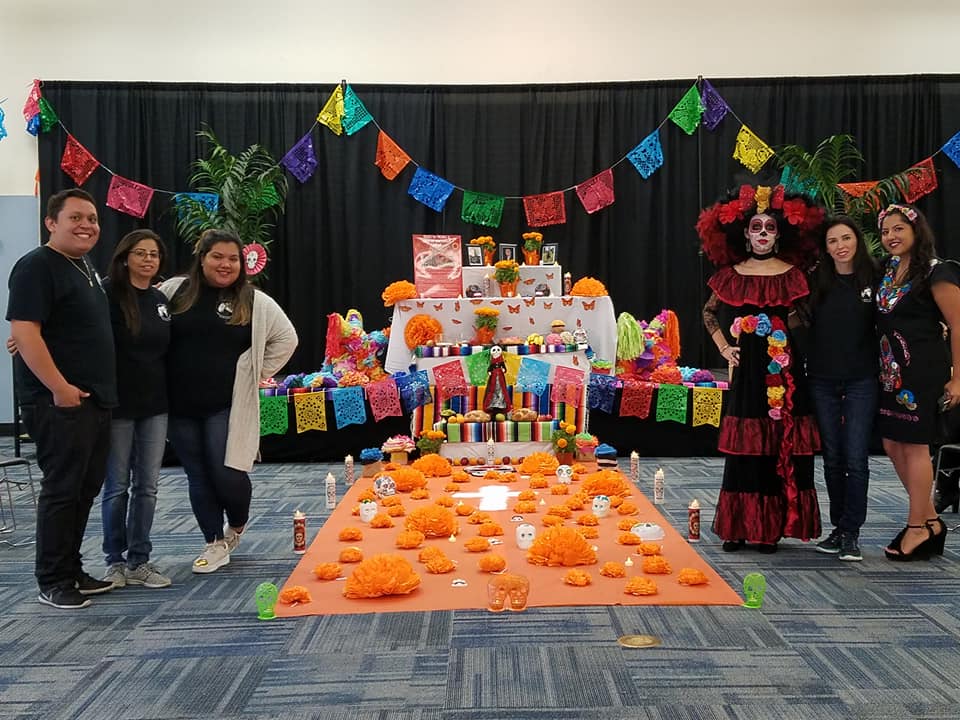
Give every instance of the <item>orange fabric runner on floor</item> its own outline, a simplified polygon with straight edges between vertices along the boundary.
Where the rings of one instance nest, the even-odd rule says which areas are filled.
[[[487,608],[487,584],[493,576],[478,569],[477,562],[484,553],[468,552],[463,542],[478,536],[478,526],[467,523],[466,517],[458,517],[459,532],[452,543],[449,538],[428,538],[419,549],[398,549],[395,545],[396,535],[404,529],[405,517],[395,517],[393,529],[373,529],[351,512],[357,507],[359,494],[373,485],[371,478],[361,478],[348,489],[286,582],[284,588],[299,585],[308,589],[313,602],[292,605],[276,604],[276,615],[286,617],[320,614],[347,614]],[[505,510],[490,513],[503,529],[502,543],[489,549],[507,559],[507,572],[526,576],[531,586],[527,606],[600,605],[741,605],[743,600],[666,520],[635,486],[629,501],[638,507],[637,513],[628,517],[636,522],[658,523],[664,530],[662,555],[671,567],[671,574],[645,574],[642,569],[642,557],[633,546],[618,544],[618,522],[625,517],[613,509],[598,524],[599,537],[587,541],[597,548],[597,564],[576,566],[590,575],[592,584],[582,587],[567,585],[563,579],[569,568],[538,566],[526,562],[526,552],[517,548],[514,517],[515,494],[529,488],[529,478],[521,475],[519,481],[502,485],[511,494]],[[341,549],[353,546],[361,549],[365,558],[380,553],[399,554],[408,560],[422,581],[410,594],[370,599],[347,599],[343,594],[346,578],[357,565],[342,563],[340,579],[321,582],[312,571],[320,563],[337,562]],[[454,571],[444,574],[430,574],[417,559],[422,548],[433,545],[459,564]],[[547,529],[542,523],[548,507],[562,504],[568,496],[551,494],[549,488],[538,490],[537,513],[524,515],[524,521],[534,525],[538,535]],[[399,494],[407,514],[445,494],[443,489],[449,478],[428,478],[429,499],[412,500],[407,492]],[[637,597],[623,593],[627,580],[640,575],[656,582],[658,594]],[[600,569],[606,561],[625,562],[628,557],[633,561],[625,578],[611,578],[600,575]],[[707,585],[687,586],[678,584],[678,572],[685,567],[701,570],[709,580]],[[482,486],[497,484],[481,478],[472,478],[471,482],[458,485],[456,493],[477,493]],[[339,541],[338,534],[347,526],[362,528],[363,538],[359,541]],[[589,505],[563,524],[575,527],[577,517],[590,511]],[[478,507],[477,497],[464,497],[462,501]],[[579,481],[570,486],[571,495],[577,492]],[[457,579],[466,581],[466,585],[452,583]]]

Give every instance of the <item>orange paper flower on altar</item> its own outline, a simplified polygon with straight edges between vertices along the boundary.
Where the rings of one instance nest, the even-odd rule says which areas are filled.
[[[403,549],[414,549],[419,547],[423,542],[425,537],[422,532],[415,530],[406,530],[398,533],[395,543],[398,548]]]
[[[482,572],[494,573],[503,571],[506,567],[507,563],[504,557],[495,553],[491,553],[482,557],[478,561],[478,567]]]
[[[629,580],[626,584],[624,590],[625,594],[640,596],[645,596],[657,594],[658,590],[656,584],[653,580],[641,576],[637,576]]]
[[[525,458],[520,467],[521,473],[530,475],[539,474],[550,475],[554,474],[560,463],[553,454],[542,452],[535,452]]]
[[[549,484],[546,478],[542,475],[532,475],[529,482],[529,487],[532,489],[542,489],[547,488]]]
[[[278,598],[281,603],[289,605],[310,603],[312,598],[308,590],[302,586],[296,585],[284,589],[280,592]]]
[[[575,529],[585,538],[588,539],[595,539],[599,537],[599,530],[597,527],[585,526],[579,526]]]
[[[382,597],[392,595],[401,595],[410,593],[420,585],[421,579],[407,560],[401,556],[392,554],[379,554],[370,557],[359,564],[347,579],[343,593],[345,597],[353,599]]]
[[[417,500],[422,499],[429,499],[429,491],[425,488],[421,488],[412,491],[410,495],[411,499]]]
[[[478,529],[479,536],[486,537],[502,536],[504,533],[503,529],[498,523],[492,522],[485,522],[480,525]]]
[[[418,555],[418,561],[422,563],[428,563],[431,559],[439,557],[445,557],[443,550],[434,546],[428,546],[421,550]]]
[[[533,544],[527,553],[527,562],[536,565],[559,566],[573,566],[595,564],[597,560],[596,553],[588,543],[586,539],[572,528],[562,527],[555,527],[545,530],[536,537]]]
[[[622,501],[617,508],[617,512],[621,515],[632,515],[637,514],[638,510],[637,506],[633,503],[628,501]]]
[[[603,283],[591,277],[583,277],[574,284],[570,292],[571,296],[585,296],[592,297],[605,296],[609,294]]]
[[[482,511],[478,511],[468,517],[467,522],[472,525],[479,525],[493,520],[492,516],[490,513]]]
[[[681,372],[678,367],[670,365],[663,365],[656,368],[652,373],[650,379],[653,382],[663,384],[670,384],[677,385],[681,384],[683,380]]]
[[[569,495],[569,485],[558,484],[550,487],[550,491],[551,495]]]
[[[444,574],[453,571],[456,567],[456,563],[448,557],[441,551],[439,555],[433,556],[425,562],[425,566],[427,571],[432,574]]]
[[[584,526],[595,526],[599,524],[599,519],[595,514],[591,513],[587,513],[582,515],[577,519],[577,523]]]
[[[370,521],[370,527],[378,529],[386,529],[394,527],[394,522],[388,514],[380,512],[376,514]]]
[[[537,509],[536,501],[530,500],[524,500],[516,503],[513,508],[513,511],[518,514],[527,514],[536,513]]]
[[[405,280],[390,283],[383,291],[381,296],[385,307],[391,307],[397,302],[418,297],[418,293],[414,284]]]
[[[348,547],[341,550],[338,558],[340,563],[357,563],[363,560],[363,556],[362,551],[356,547]]]
[[[645,556],[661,555],[662,547],[660,544],[652,542],[641,542],[637,548],[637,552]]]
[[[630,531],[635,524],[636,524],[636,520],[627,518],[620,520],[617,524],[617,529],[623,531]]]
[[[618,535],[617,542],[618,544],[630,546],[641,544],[642,540],[640,537],[631,532],[624,532]]]
[[[693,586],[706,584],[709,582],[708,578],[701,570],[693,568],[682,568],[678,574],[678,581],[680,584]]]
[[[463,470],[452,470],[451,479],[453,483],[467,483],[471,481],[471,476]]]
[[[579,493],[569,497],[565,502],[566,506],[573,511],[584,509],[585,503],[583,496]]]
[[[594,497],[598,495],[605,495],[609,497],[629,495],[631,491],[625,479],[618,471],[610,470],[602,470],[586,476],[583,482],[582,492],[589,497]]]
[[[623,503],[623,498],[617,495],[615,495],[610,497],[610,504],[611,508],[616,509],[620,507]]]
[[[402,504],[402,498],[397,495],[393,495],[385,497],[380,500],[380,504],[385,507],[389,507]]]
[[[412,350],[419,346],[435,342],[438,336],[442,334],[442,324],[435,318],[426,314],[417,314],[409,319],[404,330],[404,339],[408,348]]]
[[[564,583],[573,586],[584,587],[591,584],[592,580],[590,574],[584,571],[577,569],[572,569],[567,571],[564,577]]]
[[[448,482],[443,487],[443,492],[448,493],[456,492],[458,489],[457,484],[453,482]]]
[[[565,519],[569,519],[572,515],[572,511],[567,506],[563,505],[559,505],[557,506],[550,506],[547,510],[547,515],[554,515]]]
[[[530,501],[538,499],[537,493],[530,489],[521,491],[517,497],[518,500],[523,501]]]
[[[379,499],[371,486],[361,491],[358,497],[358,502],[362,503],[363,501],[367,500],[371,500],[375,501]]]
[[[600,574],[606,577],[611,577],[618,578],[626,576],[626,570],[624,565],[618,562],[608,561],[601,567]]]
[[[468,517],[474,513],[476,509],[471,505],[464,503],[460,503],[455,507],[455,511],[458,516],[464,517]]]
[[[451,476],[452,472],[452,468],[449,461],[445,458],[435,453],[430,453],[412,462],[411,467],[419,471],[426,477],[444,477]]]
[[[652,574],[671,574],[671,565],[660,555],[653,555],[651,556],[644,556],[642,563],[642,567],[644,572]]]
[[[405,509],[402,505],[398,504],[397,505],[393,505],[387,508],[386,512],[391,518],[401,517],[405,515]]]
[[[464,543],[464,548],[469,552],[484,552],[490,549],[491,546],[489,540],[483,537],[476,537],[468,540]]]
[[[546,527],[551,527],[560,526],[564,524],[564,519],[558,516],[554,515],[545,515],[541,523]]]
[[[426,486],[426,479],[421,471],[411,466],[398,468],[388,474],[395,482],[397,492],[407,493]],[[386,473],[378,473],[379,476]]]
[[[349,526],[341,529],[338,535],[338,539],[341,541],[359,541],[363,539],[363,534],[360,528]]]
[[[334,580],[339,577],[341,573],[341,569],[339,563],[321,563],[314,567],[314,575],[320,580],[328,581],[330,580]]]
[[[457,533],[457,526],[455,517],[451,511],[437,505],[429,505],[414,510],[406,517],[405,526],[407,530],[418,530],[428,537],[448,537]]]

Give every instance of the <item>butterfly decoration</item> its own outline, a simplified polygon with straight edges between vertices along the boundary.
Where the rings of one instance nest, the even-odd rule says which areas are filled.
[[[536,300],[535,296],[530,298],[523,298],[523,301],[527,307],[532,307],[536,304]]]
[[[421,301],[416,301],[416,304],[417,308],[424,308],[426,303]]]
[[[479,298],[477,299],[472,299],[471,298],[470,303],[474,305],[479,305],[483,303],[485,299]]]
[[[535,325],[536,323],[535,319],[532,317],[529,318],[529,322],[531,325]]]
[[[461,304],[459,300],[455,301],[454,306],[455,311],[459,312],[461,308]]]
[[[491,305],[498,306],[503,304],[503,300],[501,299],[497,299],[499,300],[491,300],[489,301]]]
[[[531,285],[537,280],[534,278],[531,278],[523,280],[523,284],[526,285]]]
[[[441,302],[440,304],[434,304],[433,306],[435,311],[442,311],[444,306]]]
[[[553,303],[552,302],[548,303],[544,302],[544,307],[547,311],[548,310],[552,309],[553,305]]]
[[[576,321],[576,325],[578,328],[582,327],[582,320],[579,318],[578,317]]]
[[[579,366],[579,360],[578,356],[574,354],[571,359],[572,359],[572,361],[575,366]]]
[[[595,309],[596,304],[596,300],[590,302],[582,301],[582,305],[584,310],[591,311]]]
[[[409,312],[412,310],[412,306],[406,305],[398,305],[398,308],[403,312]]]
[[[547,280],[551,280],[554,279],[555,275],[555,273],[546,273],[546,278]]]
[[[569,307],[573,305],[574,298],[572,297],[568,297],[570,298],[563,297],[565,298],[561,298],[562,304],[564,306]]]
[[[452,317],[450,321],[454,324],[460,325],[463,322],[460,320]]]
[[[513,306],[509,305],[508,304],[508,309],[509,313],[514,314],[519,314],[520,310],[520,305]]]

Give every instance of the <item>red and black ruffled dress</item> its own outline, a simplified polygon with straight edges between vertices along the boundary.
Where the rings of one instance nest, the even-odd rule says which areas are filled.
[[[795,366],[796,355],[786,318],[796,302],[810,294],[804,273],[794,266],[782,274],[770,276],[741,275],[732,267],[721,268],[707,283],[719,301],[717,316],[727,341],[740,347],[740,364],[734,370],[719,433],[719,450],[726,455],[723,480],[712,531],[723,540],[773,545],[785,536],[807,540],[820,536],[821,525],[814,479],[814,454],[820,446],[803,368]]]

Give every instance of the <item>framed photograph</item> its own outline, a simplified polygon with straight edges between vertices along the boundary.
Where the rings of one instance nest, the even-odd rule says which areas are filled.
[[[498,245],[499,253],[499,260],[512,260],[517,261],[517,244],[504,244],[502,243]]]
[[[469,266],[483,266],[484,262],[482,246],[477,245],[467,245],[468,263]]]
[[[556,261],[558,245],[557,243],[543,243],[541,250],[541,265],[555,265]]]

